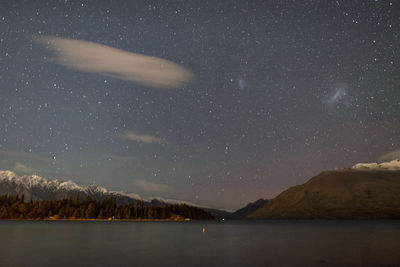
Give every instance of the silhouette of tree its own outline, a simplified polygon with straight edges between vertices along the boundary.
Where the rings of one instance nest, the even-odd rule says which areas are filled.
[[[98,202],[94,199],[87,197],[80,203],[78,193],[74,198],[71,197],[67,199],[44,201],[31,200],[30,202],[24,202],[24,195],[18,196],[6,195],[0,196],[0,219],[45,219],[49,218],[68,219],[102,219],[106,218],[129,219],[158,219],[179,218],[202,219],[213,219],[211,214],[199,208],[190,206],[183,204],[156,206],[152,206],[139,200],[136,204],[124,205],[116,205],[115,201],[111,198]]]

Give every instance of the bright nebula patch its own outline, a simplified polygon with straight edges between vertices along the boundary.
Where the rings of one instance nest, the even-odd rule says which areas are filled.
[[[346,83],[340,83],[332,87],[328,94],[326,94],[322,102],[323,106],[327,110],[329,114],[334,115],[339,115],[345,113],[347,113],[352,107],[355,100],[355,98],[349,93],[349,89]]]

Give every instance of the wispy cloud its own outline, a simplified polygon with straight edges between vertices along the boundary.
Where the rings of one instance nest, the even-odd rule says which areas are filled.
[[[134,156],[127,156],[113,155],[109,155],[108,158],[115,161],[127,162],[134,161],[138,160],[138,157]]]
[[[153,192],[164,192],[169,191],[169,187],[166,185],[162,184],[158,184],[154,183],[144,180],[137,180],[136,183],[137,186],[143,190]]]
[[[104,45],[92,42],[63,38],[48,36],[35,36],[34,40],[38,43],[53,51],[56,54],[52,61],[58,64],[79,70],[88,72],[97,73],[119,79],[143,84],[148,86],[160,88],[175,88],[187,82],[191,81],[194,77],[192,73],[183,67],[177,64],[167,60],[155,57],[138,54],[114,48]]]
[[[30,159],[35,160],[46,161],[50,161],[50,159],[33,153],[21,152],[6,150],[0,150],[0,155],[3,156],[17,158]]]
[[[81,179],[79,180],[93,181],[93,176],[85,175],[84,174],[72,173],[56,171],[51,171],[41,170],[36,172],[39,173],[37,174],[44,176],[51,177],[55,177],[51,179],[73,180],[75,181]]]
[[[33,173],[34,171],[34,169],[20,162],[17,162],[14,166],[13,170],[17,172],[26,173]]]
[[[400,149],[397,149],[395,150],[385,154],[378,158],[380,159],[377,160],[382,161],[387,161],[396,159],[400,159]]]
[[[122,133],[121,133],[119,137],[124,140],[128,140],[130,141],[148,143],[161,144],[165,142],[165,140],[164,139],[149,135],[142,135],[135,133],[131,131],[126,131]]]

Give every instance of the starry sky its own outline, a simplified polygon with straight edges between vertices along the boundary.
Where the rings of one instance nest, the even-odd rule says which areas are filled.
[[[84,1],[0,1],[0,169],[9,169],[21,174],[36,174],[49,178],[103,186],[109,189],[137,193],[144,197],[156,196],[187,201],[212,207],[234,210],[259,198],[272,198],[288,187],[302,183],[323,170],[349,167],[359,162],[380,162],[400,157],[400,64],[399,60],[400,4],[396,1]]]

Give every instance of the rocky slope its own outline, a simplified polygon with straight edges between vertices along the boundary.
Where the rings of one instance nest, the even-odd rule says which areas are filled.
[[[265,205],[268,201],[267,199],[258,199],[257,201],[253,202],[250,203],[243,208],[240,209],[227,216],[227,219],[237,220],[242,219],[244,219],[251,214],[261,207]]]

